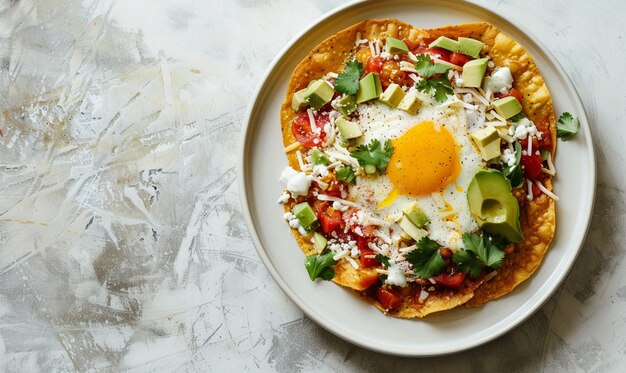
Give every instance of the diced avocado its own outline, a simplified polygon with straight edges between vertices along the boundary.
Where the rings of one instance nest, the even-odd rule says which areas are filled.
[[[459,70],[463,67],[452,63],[448,62],[444,60],[437,60],[436,63],[437,64],[445,66],[450,68],[451,69]]]
[[[318,253],[321,253],[326,247],[327,243],[327,239],[321,234],[317,232],[314,232],[313,235],[312,242],[314,246]]]
[[[346,115],[346,116],[350,114],[356,110],[356,101],[354,96],[347,95],[338,100],[336,105],[336,109],[344,115]]]
[[[391,37],[387,37],[386,40],[386,48],[388,53],[393,55],[394,54],[405,53],[409,51],[409,49],[405,43],[401,40]]]
[[[505,119],[511,118],[522,111],[522,106],[516,98],[512,96],[509,96],[504,98],[497,100],[493,102],[493,106],[497,113]]]
[[[379,100],[387,104],[392,107],[396,108],[405,96],[405,93],[399,85],[395,83],[391,83],[388,87],[383,93],[380,97]]]
[[[440,37],[431,43],[430,42],[429,48],[440,48],[455,52],[457,51],[459,46],[457,41],[454,40],[444,36],[440,36]]]
[[[364,167],[365,172],[368,174],[372,174],[376,172],[376,166],[375,166],[371,164],[366,164]]]
[[[347,140],[359,137],[363,134],[356,122],[352,122],[342,117],[336,120],[335,123],[342,137]]]
[[[406,216],[412,224],[419,228],[421,228],[430,221],[428,217],[417,203],[413,201],[413,203],[407,205],[403,207],[404,216]]]
[[[354,183],[356,176],[352,168],[350,167],[342,167],[337,169],[336,168],[335,175],[336,179],[348,182],[349,183],[354,184]]]
[[[469,208],[482,230],[492,234],[497,234],[502,236],[511,242],[519,242],[523,240],[523,235],[521,229],[519,218],[520,213],[517,199],[513,196],[510,184],[500,171],[492,169],[487,170],[480,170],[476,172],[467,189],[467,196]]]
[[[497,157],[501,155],[500,142],[500,137],[496,128],[492,126],[487,126],[470,134],[470,136],[476,145],[479,149],[482,158],[487,161]]]
[[[305,102],[313,108],[318,109],[328,103],[332,98],[334,94],[333,88],[324,80],[320,79],[313,82],[309,85],[305,93],[304,98]]]
[[[426,230],[416,227],[406,216],[403,216],[398,223],[399,225],[406,234],[416,241],[418,241],[424,237],[428,234]]]
[[[318,221],[315,213],[311,207],[307,202],[303,202],[298,204],[293,207],[292,212],[298,220],[300,224],[307,232],[312,230],[316,228],[318,224]]]
[[[314,165],[318,165],[322,164],[326,165],[331,163],[330,160],[326,154],[318,149],[319,148],[315,148],[310,152],[311,159]]]
[[[307,106],[305,99],[307,88],[304,88],[294,93],[292,97],[292,101],[291,106],[294,111],[299,111],[303,109]]]
[[[411,114],[415,114],[422,104],[421,100],[413,93],[407,93],[404,97],[400,102],[396,108],[406,111]]]
[[[365,102],[374,99],[379,98],[382,93],[382,88],[379,77],[378,73],[369,73],[359,81],[359,87],[356,98],[356,102],[357,104]]]
[[[458,48],[456,51],[474,58],[478,58],[481,51],[484,45],[483,43],[477,40],[471,38],[463,37],[458,37]]]
[[[467,62],[463,67],[462,78],[464,88],[465,87],[474,87],[476,88],[481,87],[484,76],[486,71],[489,58],[485,57],[487,58],[478,59]]]

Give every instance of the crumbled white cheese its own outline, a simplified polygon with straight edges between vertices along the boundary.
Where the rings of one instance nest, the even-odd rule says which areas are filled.
[[[280,176],[279,180],[293,196],[303,195],[307,194],[310,187],[312,181],[311,177],[301,172],[299,172],[288,166],[283,171]]]
[[[357,247],[353,247],[351,250],[350,256],[354,258],[358,257],[360,255],[360,251]]]
[[[512,86],[513,78],[510,71],[509,67],[502,67],[497,69],[492,72],[491,76],[485,78],[483,85],[483,89],[487,91],[506,93]]]
[[[384,51],[380,53],[380,57],[384,58],[385,59],[389,59],[391,58],[391,54],[390,54],[386,51]]]
[[[517,139],[524,139],[527,137],[528,133],[528,129],[527,127],[523,125],[520,125],[515,128],[514,137]]]
[[[386,280],[386,284],[394,285],[402,287],[406,286],[407,280],[406,282],[406,277],[402,268],[398,266],[392,265],[388,270],[388,276]]]
[[[327,167],[325,165],[321,164],[319,165],[315,165],[313,168],[313,174],[318,175],[321,177],[325,177],[328,176],[329,172]]]
[[[283,204],[287,202],[291,197],[291,195],[287,192],[286,191],[282,193],[278,200],[279,205],[280,204]]]
[[[506,165],[511,166],[515,165],[516,161],[516,157],[515,152],[514,152],[507,148],[508,149],[504,149],[503,153],[501,156],[501,162]]]

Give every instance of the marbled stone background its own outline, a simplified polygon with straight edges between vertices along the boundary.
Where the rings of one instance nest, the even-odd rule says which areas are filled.
[[[622,1],[475,0],[533,31],[561,62],[579,91],[595,133],[599,176],[596,208],[588,238],[570,275],[554,296],[533,317],[507,335],[474,350],[450,356],[425,359],[396,358],[366,351],[340,340],[311,322],[277,287],[255,253],[243,222],[236,180],[236,166],[244,111],[263,73],[282,46],[320,15],[344,2],[337,0],[118,0],[0,0],[0,367],[1,371],[259,371],[304,372],[310,371],[387,372],[410,370],[441,371],[626,371],[626,247],[624,187],[626,183],[626,80],[624,76],[626,3]]]

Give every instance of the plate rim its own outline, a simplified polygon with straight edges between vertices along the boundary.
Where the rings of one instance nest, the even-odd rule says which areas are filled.
[[[366,0],[354,0],[330,10],[320,16],[294,36],[284,47],[279,50],[261,78],[248,105],[241,130],[237,167],[239,194],[242,211],[254,248],[273,279],[284,293],[310,318],[318,325],[332,334],[350,343],[369,350],[394,356],[415,357],[441,356],[468,350],[489,342],[511,331],[525,321],[536,312],[551,298],[570,272],[574,263],[579,255],[589,229],[594,211],[597,187],[597,162],[592,128],[589,124],[588,116],[579,94],[568,75],[555,57],[535,35],[516,22],[507,19],[482,5],[469,1],[453,2],[471,6],[511,26],[522,33],[543,52],[549,61],[556,69],[575,102],[579,120],[590,136],[584,138],[585,144],[588,148],[589,172],[591,176],[590,191],[587,196],[588,208],[585,212],[586,226],[581,230],[576,243],[576,252],[566,264],[566,270],[562,271],[557,279],[551,283],[545,293],[512,322],[490,334],[473,340],[467,344],[425,353],[407,349],[401,351],[387,349],[381,345],[365,343],[326,324],[327,320],[304,302],[287,284],[272,263],[261,242],[252,218],[247,187],[247,158],[250,136],[255,126],[251,125],[252,116],[258,109],[259,100],[267,81],[274,73],[275,68],[292,48],[307,34],[319,24],[349,9],[372,1]],[[447,4],[452,1],[417,0],[414,4],[425,3]],[[407,1],[401,0],[391,0],[399,3]]]

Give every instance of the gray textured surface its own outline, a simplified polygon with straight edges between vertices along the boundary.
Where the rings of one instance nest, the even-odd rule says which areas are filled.
[[[255,253],[243,223],[236,182],[237,150],[245,107],[270,61],[288,40],[324,12],[343,2],[336,0],[274,0],[148,1],[0,1],[0,88],[0,130],[0,367],[7,371],[130,370],[167,371],[396,371],[408,368],[436,371],[542,371],[626,371],[626,270],[623,264],[626,248],[624,188],[626,89],[624,74],[626,5],[621,1],[479,1],[533,31],[562,63],[581,95],[594,130],[599,162],[597,203],[590,231],[580,256],[564,284],[539,312],[512,332],[484,346],[458,355],[427,359],[402,359],[372,353],[337,339],[307,319],[276,286]]]

